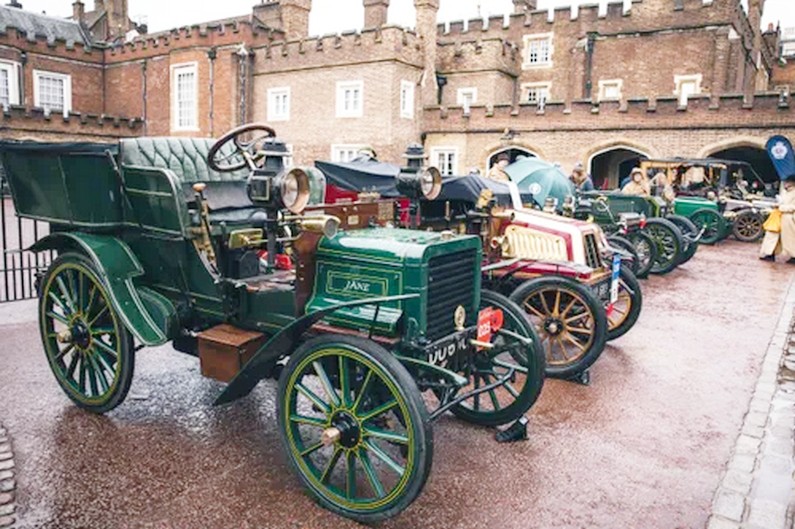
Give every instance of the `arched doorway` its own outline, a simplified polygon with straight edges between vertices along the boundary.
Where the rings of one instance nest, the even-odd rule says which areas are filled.
[[[615,146],[594,153],[588,161],[588,170],[597,189],[617,189],[622,181],[628,177],[632,169],[639,165],[641,160],[649,159],[649,154],[631,147],[623,146]]]
[[[514,162],[522,157],[536,157],[538,155],[529,150],[521,147],[511,146],[492,153],[488,159],[487,168],[490,168],[497,162],[500,155],[507,155],[509,159],[509,164]]]
[[[732,147],[712,152],[708,157],[729,160],[735,160],[749,163],[759,176],[767,183],[775,183],[779,180],[775,169],[765,149],[756,146],[748,145]]]

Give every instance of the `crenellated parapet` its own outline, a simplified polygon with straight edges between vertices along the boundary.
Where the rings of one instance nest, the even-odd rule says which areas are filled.
[[[423,61],[421,42],[417,34],[410,30],[396,26],[386,26],[381,28],[368,29],[360,32],[349,32],[289,41],[276,41],[253,48],[255,53],[255,74],[304,69],[332,67],[336,65],[345,65],[387,61],[397,61],[420,67]]]
[[[438,71],[442,73],[468,73],[484,71],[492,71],[501,72],[516,77],[521,73],[521,50],[514,44],[502,38],[492,38],[482,39],[478,38],[474,40],[459,40],[439,44],[437,59]]]
[[[39,138],[50,134],[65,135],[73,137],[103,137],[112,138],[140,136],[144,130],[144,121],[141,117],[134,118],[111,116],[103,114],[91,114],[72,112],[66,114],[46,111],[42,108],[12,105],[0,111],[0,127],[3,131],[4,137],[11,138],[26,137]]]
[[[194,47],[203,47],[207,48],[229,46],[245,42],[247,46],[261,46],[284,38],[284,34],[279,31],[267,28],[249,19],[230,19],[208,24],[186,26],[152,34],[143,35],[125,43],[114,44],[108,47],[106,51],[107,62],[111,64],[117,62],[144,59],[167,54],[170,50],[175,49]]]
[[[88,62],[103,63],[103,51],[101,47],[93,47],[82,42],[69,40],[51,39],[44,35],[26,31],[10,26],[0,27],[0,44],[27,53],[39,53],[44,55],[68,58]]]
[[[424,111],[424,131],[429,133],[514,130],[541,131],[590,130],[687,129],[692,127],[725,129],[738,128],[768,128],[772,127],[795,128],[795,105],[777,93],[757,93],[750,103],[740,94],[730,94],[717,97],[695,97],[690,99],[687,105],[681,105],[677,97],[663,97],[654,99],[636,98],[620,101],[595,102],[587,100],[576,100],[567,105],[562,102],[548,102],[542,107],[528,104],[512,105],[472,105],[467,111],[462,107],[426,107]]]
[[[552,32],[560,30],[567,32],[574,31],[583,36],[588,33],[613,34],[654,31],[661,28],[670,29],[700,27],[717,24],[732,24],[737,18],[738,0],[633,0],[625,2],[620,1],[608,3],[604,8],[596,4],[586,4],[578,6],[566,6],[486,18],[480,18],[437,25],[440,42],[447,42],[459,39],[472,39],[476,34],[483,38],[506,38],[521,44],[523,34]]]

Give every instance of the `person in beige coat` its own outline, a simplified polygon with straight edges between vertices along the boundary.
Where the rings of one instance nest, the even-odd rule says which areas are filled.
[[[760,251],[760,259],[772,261],[775,260],[775,255],[783,253],[789,256],[787,263],[791,264],[795,264],[795,176],[783,181],[779,198],[778,210],[781,212],[781,224],[780,233],[767,231],[765,234]]]
[[[630,178],[631,178],[630,182],[625,185],[621,191],[624,194],[642,196],[651,196],[651,187],[644,171],[639,168],[634,168],[631,173]]]
[[[509,165],[510,160],[507,154],[502,153],[498,157],[497,161],[490,169],[487,174],[487,178],[501,182],[510,182],[511,180],[509,176],[505,171],[505,167]]]

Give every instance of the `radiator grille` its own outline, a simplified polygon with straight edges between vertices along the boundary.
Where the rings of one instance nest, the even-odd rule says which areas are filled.
[[[506,227],[502,254],[504,258],[518,258],[538,260],[569,261],[568,253],[565,241],[561,236],[513,225]]]
[[[602,266],[599,250],[595,235],[591,233],[592,234],[585,234],[584,238],[585,246],[585,253],[586,263],[590,268],[597,269],[601,268]]]
[[[434,257],[429,261],[428,293],[426,337],[431,340],[436,340],[455,331],[455,326],[453,317],[455,309],[460,305],[464,306],[468,313],[473,310],[474,290],[474,275],[477,264],[477,253],[475,249],[462,251]]]

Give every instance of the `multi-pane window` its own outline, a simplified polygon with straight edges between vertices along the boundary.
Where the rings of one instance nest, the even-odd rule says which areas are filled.
[[[599,81],[599,100],[620,100],[622,96],[623,80],[618,79],[616,80],[607,80]]]
[[[12,104],[19,104],[18,75],[17,64],[8,62],[0,62],[0,105],[6,107]]]
[[[789,41],[791,42],[786,42],[782,44],[782,57],[790,57],[795,56],[795,41]]]
[[[413,119],[415,106],[414,99],[414,85],[411,81],[401,80],[400,103],[400,114],[402,118]]]
[[[552,42],[552,34],[543,34],[539,35],[526,35],[524,38],[524,56],[523,65],[525,68],[546,66],[552,66],[552,53],[553,49]]]
[[[676,88],[674,92],[679,98],[679,105],[687,105],[688,99],[691,96],[701,94],[701,87],[702,77],[701,73],[696,75],[689,75],[675,76],[675,84]]]
[[[66,116],[71,110],[71,76],[64,74],[34,70],[34,105],[42,108],[46,111],[56,111],[63,112]]]
[[[473,104],[477,103],[477,88],[471,87],[466,88],[462,88],[458,89],[457,94],[457,104],[463,107],[465,113],[469,113],[470,109]]]
[[[523,100],[524,102],[536,105],[544,105],[549,98],[551,85],[550,83],[530,83],[522,85],[523,93]]]
[[[454,148],[433,148],[431,151],[431,161],[439,170],[442,175],[447,176],[455,175],[457,173],[458,157],[458,151]]]
[[[268,90],[268,121],[285,121],[290,119],[290,88],[286,87],[274,88]]]
[[[360,150],[365,147],[362,145],[333,145],[331,155],[333,162],[348,162],[357,157]]]
[[[172,92],[172,129],[177,130],[198,130],[198,73],[196,63],[172,66],[171,88]]]
[[[337,82],[337,117],[361,117],[363,114],[363,83],[360,81]]]

